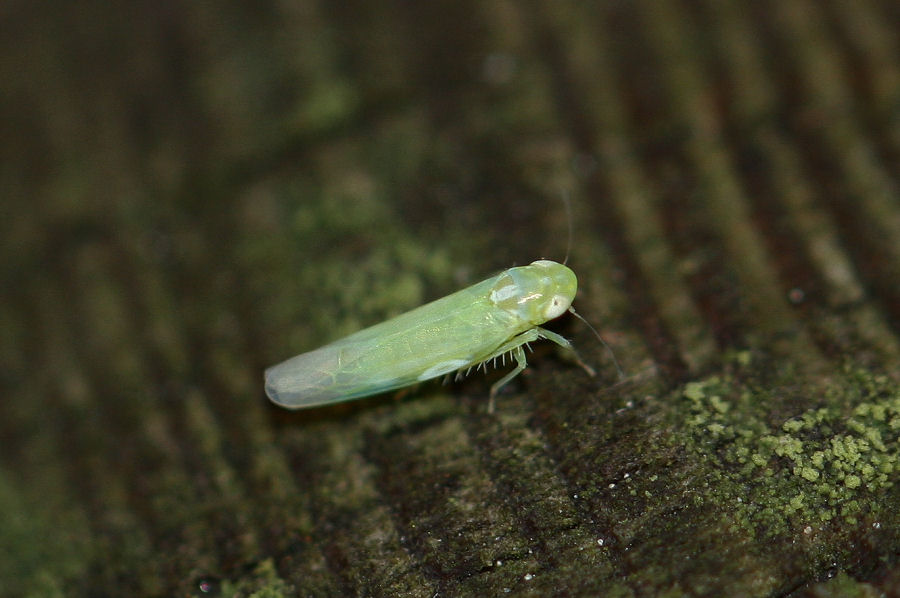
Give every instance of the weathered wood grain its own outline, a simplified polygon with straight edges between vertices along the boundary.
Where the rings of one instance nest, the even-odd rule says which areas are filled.
[[[12,596],[749,596],[895,596],[900,586],[900,386],[900,13],[892,2],[833,0],[558,2],[202,3],[8,2],[0,11],[0,281],[0,594]],[[492,373],[326,409],[288,413],[266,402],[261,384],[264,367],[469,284],[507,266],[566,256],[568,224],[562,194],[571,195],[573,235],[569,260],[582,285],[575,306],[602,331],[628,374],[622,381],[592,334],[571,318],[555,324],[601,372],[595,380],[550,347],[535,344],[530,369],[499,397],[496,414],[485,413]]]

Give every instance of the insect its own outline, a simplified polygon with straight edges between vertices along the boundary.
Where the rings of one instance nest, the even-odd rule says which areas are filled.
[[[309,352],[298,355],[265,370],[265,390],[270,399],[277,404],[290,409],[318,406],[377,394],[455,372],[461,372],[511,354],[517,365],[491,387],[488,411],[493,413],[493,402],[498,390],[524,370],[527,364],[523,346],[543,337],[573,352],[578,363],[593,377],[594,371],[581,361],[568,339],[539,326],[569,311],[580,318],[571,307],[577,288],[577,277],[568,266],[549,260],[537,260],[526,266],[513,267],[481,282]]]

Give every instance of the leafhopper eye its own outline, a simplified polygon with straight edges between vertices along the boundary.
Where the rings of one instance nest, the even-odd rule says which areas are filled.
[[[567,296],[557,294],[559,295],[554,295],[548,303],[544,313],[545,320],[551,320],[558,317],[568,310],[571,302]]]

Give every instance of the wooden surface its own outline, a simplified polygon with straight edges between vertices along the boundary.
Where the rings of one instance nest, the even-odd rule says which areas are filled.
[[[352,2],[7,2],[0,10],[0,272],[0,594],[11,596],[829,596],[898,595],[900,540],[900,69],[900,10],[889,0],[530,2]],[[484,278],[506,266],[567,255],[566,196],[572,204],[571,264],[579,276],[578,310],[601,331],[626,370],[622,380],[590,330],[570,316],[553,323],[599,371],[593,380],[549,343],[534,344],[530,368],[503,392],[493,415],[486,414],[487,391],[498,372],[324,409],[292,413],[276,408],[262,394],[264,367]]]

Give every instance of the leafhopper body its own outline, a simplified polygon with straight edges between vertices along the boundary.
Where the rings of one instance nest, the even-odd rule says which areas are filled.
[[[516,359],[516,367],[491,388],[491,407],[497,390],[527,367],[523,344],[545,338],[573,351],[571,344],[564,338],[539,326],[569,310],[577,289],[577,277],[567,266],[548,260],[538,260],[526,266],[510,268],[493,277],[386,321],[355,333],[312,351],[298,355],[265,371],[265,391],[273,402],[290,409],[318,406],[377,394],[473,367],[509,353]]]

